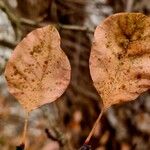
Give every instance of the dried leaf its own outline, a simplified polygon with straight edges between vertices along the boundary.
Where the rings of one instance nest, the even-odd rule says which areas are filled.
[[[91,52],[90,61],[90,70],[93,82],[98,92],[101,96],[104,104],[104,108],[107,108],[114,104],[115,104],[136,99],[140,94],[150,88],[150,18],[140,13],[121,13],[110,16],[106,19],[102,24],[97,27],[94,36],[94,40]]]
[[[7,64],[5,72],[6,80],[7,80],[10,93],[15,96],[18,101],[22,104],[27,111],[30,111],[44,104],[49,103],[54,101],[63,94],[69,83],[70,77],[70,65],[67,57],[60,47],[60,38],[59,34],[56,29],[52,26],[47,26],[42,28],[37,29],[28,34],[18,45],[15,49],[12,55]]]

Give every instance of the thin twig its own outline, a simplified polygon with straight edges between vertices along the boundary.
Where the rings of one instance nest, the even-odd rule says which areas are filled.
[[[55,26],[57,29],[72,30],[77,31],[81,31],[91,33],[95,32],[94,31],[94,29],[90,29],[90,28],[84,26],[72,25],[62,24],[58,23],[54,24],[50,22],[47,22],[46,25],[51,24]],[[38,22],[28,19],[24,18],[20,18],[20,23],[23,24],[31,26],[40,27],[42,27],[46,24],[40,23],[42,22]]]
[[[8,47],[12,49],[15,47],[16,47],[17,43],[18,42],[13,42],[5,40],[0,40],[0,45]]]
[[[2,9],[7,15],[13,23],[17,23],[18,22],[18,18],[16,18],[16,17],[9,9],[5,3],[1,0],[0,1],[0,9]]]
[[[19,18],[15,15],[11,12],[13,11],[10,11],[10,10],[6,4],[1,0],[0,1],[0,9],[2,9],[7,15],[12,24],[15,29],[16,37],[16,41],[20,41],[21,37],[21,32],[20,27],[21,29],[21,24]]]
[[[21,24],[32,26],[36,26],[35,27],[39,26],[40,27],[39,23],[41,22],[34,21],[29,19],[23,18],[18,18]]]
[[[63,144],[61,140],[57,138],[53,135],[52,135],[48,129],[46,127],[45,132],[48,138],[54,141],[56,141],[61,145],[59,146],[63,146]]]
[[[94,31],[94,30],[84,26],[70,25],[58,24],[59,28],[68,30],[81,31],[91,33],[95,32]],[[57,24],[56,25],[57,27]]]

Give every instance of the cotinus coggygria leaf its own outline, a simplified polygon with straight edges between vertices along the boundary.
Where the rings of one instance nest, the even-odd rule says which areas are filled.
[[[5,71],[5,75],[10,93],[19,101],[28,112],[43,105],[44,104],[49,103],[54,101],[63,94],[69,83],[70,79],[70,66],[68,58],[60,47],[60,37],[58,32],[55,27],[48,25],[48,26],[41,28],[36,29],[27,35],[17,46],[13,52],[11,57],[7,63]]]
[[[144,15],[140,13],[119,13],[111,16],[105,19],[95,30],[94,39],[91,51],[90,60],[90,71],[93,82],[96,88],[102,99],[105,108],[111,107],[111,105],[136,99],[142,92],[147,91],[150,87],[150,17]]]

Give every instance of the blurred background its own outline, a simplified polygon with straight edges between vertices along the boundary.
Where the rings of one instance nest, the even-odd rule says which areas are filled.
[[[84,142],[101,110],[101,100],[92,83],[89,71],[89,57],[94,29],[98,24],[111,14],[119,12],[141,12],[147,15],[150,15],[150,0],[0,0],[0,150],[16,150],[16,145],[20,145],[20,142],[24,124],[25,111],[21,105],[8,92],[3,73],[7,62],[13,50],[17,44],[26,34],[35,29],[50,24],[54,24],[58,29],[62,39],[61,44],[62,49],[64,50],[70,61],[72,69],[71,80],[70,84],[63,96],[53,103],[45,105],[40,108],[35,110],[30,113],[27,135],[27,144],[28,150],[77,150]],[[101,122],[97,127],[90,143],[92,146],[93,150],[150,150],[150,91],[144,93],[135,101],[130,102],[111,107],[103,116]]]

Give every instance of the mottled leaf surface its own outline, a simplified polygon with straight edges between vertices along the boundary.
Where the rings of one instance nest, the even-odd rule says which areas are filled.
[[[101,96],[103,101],[104,107],[107,108],[114,104],[115,104],[136,99],[140,94],[150,88],[150,18],[140,13],[121,13],[110,16],[106,19],[102,24],[97,27],[94,35],[94,39],[90,59],[90,71],[92,79],[96,88],[98,92]]]
[[[37,29],[28,34],[18,45],[13,52],[11,57],[8,62],[5,71],[5,76],[8,83],[9,90],[11,94],[15,96],[18,101],[22,104],[27,111],[30,111],[44,104],[49,103],[55,100],[63,94],[69,83],[70,79],[70,65],[67,57],[60,47],[60,38],[59,34],[56,29],[52,26],[48,26],[41,28]]]

